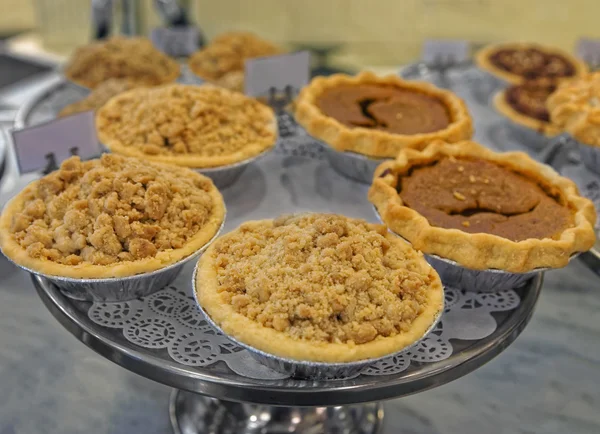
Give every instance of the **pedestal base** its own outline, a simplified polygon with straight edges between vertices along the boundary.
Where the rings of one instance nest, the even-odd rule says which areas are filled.
[[[281,434],[286,433],[319,434],[323,433],[334,434],[375,434],[381,431],[384,413],[381,403],[372,403],[348,406],[328,407],[277,407],[261,405],[233,403],[175,389],[171,394],[169,410],[172,425],[175,434]]]

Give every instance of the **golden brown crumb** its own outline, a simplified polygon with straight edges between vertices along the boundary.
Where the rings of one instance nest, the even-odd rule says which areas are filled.
[[[456,199],[464,201],[467,198],[464,195],[457,191],[455,191],[454,190],[453,195]]]
[[[272,122],[272,113],[257,101],[240,94],[212,86],[169,85],[155,88],[137,89],[118,96],[100,110],[97,117],[97,127],[105,135],[125,146],[140,147],[144,153],[151,155],[178,155],[193,154],[208,157],[230,155],[242,149],[249,144],[264,144],[267,148],[276,140]]]
[[[179,74],[179,66],[177,62],[156,49],[148,38],[133,38],[115,37],[108,40],[94,43],[78,48],[65,70],[65,75],[71,80],[90,88],[94,88],[110,78],[126,79],[139,85],[153,86],[170,82],[176,79]]]
[[[208,192],[214,187],[208,178],[185,169],[153,164],[139,160],[105,153],[100,159],[81,162],[77,156],[63,162],[59,170],[46,176],[39,181],[38,187],[25,202],[22,212],[14,214],[11,230],[15,239],[32,257],[46,259],[62,264],[74,265],[84,262],[100,265],[107,265],[155,256],[157,252],[181,247],[203,227],[213,213],[214,205]]]
[[[244,226],[234,235],[217,241],[215,245],[218,289],[223,301],[232,305],[236,311],[252,320],[296,338],[314,341],[367,343],[380,336],[387,337],[409,330],[413,321],[422,311],[428,299],[427,290],[431,282],[431,271],[416,251],[392,247],[386,236],[386,227],[334,215],[307,214],[296,216],[283,216],[275,220],[274,225]]]
[[[66,106],[59,112],[59,116],[62,117],[90,110],[97,110],[113,97],[127,90],[131,89],[135,86],[126,80],[118,79],[109,79],[97,86],[86,98]]]

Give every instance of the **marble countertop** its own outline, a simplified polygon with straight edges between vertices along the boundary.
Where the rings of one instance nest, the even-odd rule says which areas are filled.
[[[470,434],[547,433],[592,434],[600,431],[600,279],[578,259],[564,269],[547,273],[544,288],[534,316],[525,331],[506,351],[480,369],[447,385],[412,396],[386,402],[387,415],[384,433]],[[35,292],[28,275],[0,256],[0,382],[0,434],[72,434],[85,432],[120,434],[161,434],[171,432],[167,409],[168,398],[171,389],[136,375],[106,360],[76,340],[47,311]],[[32,94],[28,92],[11,92],[6,100],[19,104]]]

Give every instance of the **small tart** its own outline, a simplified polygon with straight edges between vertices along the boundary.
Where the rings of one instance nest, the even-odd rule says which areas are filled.
[[[591,146],[600,147],[600,72],[596,72],[562,83],[559,87],[547,100],[547,105],[552,123],[558,127],[567,131],[580,142]]]
[[[494,100],[494,105],[496,110],[515,123],[533,130],[549,137],[555,136],[561,133],[561,129],[550,122],[549,114],[546,108],[546,102],[549,96],[557,88],[554,83],[532,81],[517,85],[513,85],[495,95]]]
[[[472,121],[465,103],[453,93],[423,82],[405,81],[396,76],[379,77],[368,71],[355,76],[337,74],[327,77],[316,77],[300,93],[296,101],[295,117],[308,133],[339,151],[350,151],[377,158],[395,157],[402,148],[414,148],[421,149],[434,139],[442,139],[448,142],[454,142],[470,138],[473,132]]]
[[[174,84],[160,87],[134,89],[114,97],[97,112],[96,127],[100,141],[113,152],[154,161],[195,168],[205,168],[222,166],[240,162],[255,156],[274,146],[277,138],[277,127],[275,115],[270,108],[253,99],[239,93],[209,85],[195,86]]]
[[[245,60],[253,58],[281,54],[283,50],[272,43],[262,39],[250,32],[227,32],[213,39],[210,44],[190,56],[188,64],[192,72],[205,80],[221,87],[240,92],[244,91],[244,76]]]
[[[111,78],[125,79],[136,85],[153,86],[172,82],[180,75],[180,69],[178,63],[155,48],[149,39],[141,37],[132,38],[114,37],[105,41],[95,42],[78,48],[65,68],[64,73],[68,79],[78,84],[92,89]]]
[[[82,162],[78,157],[72,157],[62,163],[60,169],[30,184],[6,205],[0,217],[0,247],[5,255],[15,263],[41,274],[74,278],[105,278],[124,277],[154,271],[171,265],[195,253],[209,242],[217,233],[224,219],[225,209],[222,197],[209,178],[193,171],[172,166],[155,164],[111,154],[105,154],[99,159]]]
[[[302,214],[246,223],[236,230],[218,239],[200,259],[196,279],[197,298],[200,304],[225,333],[246,344],[268,353],[293,360],[341,363],[380,357],[397,352],[421,339],[435,321],[443,306],[443,288],[439,277],[420,254],[402,240],[390,234],[385,226],[372,224],[338,215],[316,214]]]
[[[529,80],[540,80],[558,81],[581,75],[588,71],[586,64],[582,61],[562,50],[533,43],[506,43],[491,45],[481,50],[476,54],[475,59],[478,66],[501,79],[513,84],[520,84]]]
[[[377,168],[368,198],[376,207],[382,219],[393,231],[406,239],[418,250],[452,260],[469,269],[497,269],[518,273],[544,267],[556,268],[565,266],[573,253],[586,251],[593,246],[595,239],[593,225],[597,218],[592,203],[579,195],[577,188],[573,182],[560,176],[550,167],[537,162],[521,152],[495,153],[474,142],[466,141],[450,146],[441,142],[434,142],[423,151],[407,150],[400,153],[395,161],[384,162]]]
[[[59,113],[59,117],[69,116],[74,114],[92,110],[95,111],[101,107],[113,97],[127,90],[133,89],[134,85],[127,80],[119,79],[108,79],[99,85],[86,97],[81,100],[65,106]]]

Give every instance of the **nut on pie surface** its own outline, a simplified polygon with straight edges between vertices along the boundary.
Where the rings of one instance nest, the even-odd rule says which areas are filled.
[[[497,269],[517,273],[545,267],[558,268],[566,265],[573,253],[590,250],[595,240],[593,225],[596,220],[595,208],[589,200],[580,196],[574,182],[560,176],[550,167],[537,162],[522,152],[495,153],[474,142],[466,141],[450,146],[441,142],[434,142],[423,151],[405,150],[395,160],[382,163],[377,169],[369,194],[369,199],[376,207],[383,221],[395,232],[407,240],[418,250],[452,260],[469,269]]]
[[[113,152],[154,161],[195,168],[211,168],[236,163],[258,155],[275,145],[277,137],[277,127],[275,115],[271,109],[257,101],[242,94],[210,85],[197,86],[173,84],[152,88],[137,88],[118,95],[105,104],[96,114],[96,127],[100,141]]]
[[[30,184],[7,203],[0,217],[0,247],[5,255],[15,263],[41,274],[74,278],[102,278],[123,277],[154,271],[171,265],[195,253],[209,242],[217,233],[224,219],[225,209],[221,194],[207,177],[190,170],[105,153],[101,158],[82,162],[78,157],[72,157],[62,163],[60,169]]]
[[[191,55],[188,64],[192,72],[210,83],[232,90],[240,92],[244,90],[244,78],[245,60],[253,58],[281,54],[282,50],[270,42],[265,40],[250,32],[226,32],[213,39],[207,46]]]
[[[536,131],[541,134],[551,137],[561,133],[561,128],[551,123],[549,113],[546,107],[547,99],[556,89],[556,83],[541,81],[528,81],[521,84],[511,85],[506,89],[501,91],[494,96],[494,105],[496,110],[515,123]]]
[[[216,240],[200,259],[195,278],[197,299],[203,308],[225,333],[252,347],[277,356],[293,360],[341,363],[380,357],[397,352],[422,338],[443,308],[443,288],[439,277],[420,254],[399,238],[388,232],[386,227],[331,214],[300,214],[269,220],[247,222],[232,232]]]
[[[149,39],[141,37],[132,38],[114,37],[105,41],[99,41],[78,48],[72,56],[64,71],[65,76],[70,80],[85,87],[93,89],[106,80],[112,78],[125,79],[136,85],[154,86],[174,81],[180,75],[180,69],[177,62],[154,47]]]
[[[586,64],[582,61],[564,51],[557,48],[544,46],[537,43],[515,42],[513,43],[504,43],[491,45],[484,48],[476,54],[475,59],[478,66],[501,79],[513,84],[520,84],[529,80],[536,80],[559,81],[584,74],[587,70]]]
[[[454,94],[424,82],[406,81],[396,76],[379,77],[368,71],[355,76],[337,74],[327,77],[315,77],[300,93],[296,100],[295,115],[297,121],[313,136],[339,151],[350,151],[377,158],[395,157],[402,148],[422,148],[435,139],[442,139],[448,142],[454,142],[470,138],[473,130],[471,117],[464,102]]]
[[[583,143],[592,146],[600,147],[600,72],[596,72],[562,83],[554,93],[548,98],[547,105],[551,120],[557,127],[562,128],[569,132],[574,138]]]

